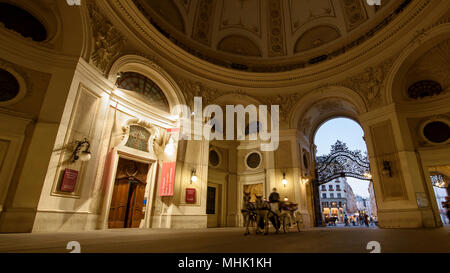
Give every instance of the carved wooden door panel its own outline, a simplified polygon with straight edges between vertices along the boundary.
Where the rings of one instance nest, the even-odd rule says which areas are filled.
[[[144,183],[136,182],[137,183],[133,183],[133,190],[131,193],[130,204],[128,210],[128,214],[129,216],[127,220],[127,226],[125,227],[138,228],[140,225],[141,221],[144,217],[143,209],[144,207],[145,184]]]
[[[144,217],[144,200],[147,176],[149,169],[149,164],[134,161],[126,159],[120,158],[118,163],[113,193],[108,220],[108,228],[120,228],[139,227],[141,221]]]
[[[111,203],[109,216],[108,223],[108,228],[123,228],[124,226],[127,209],[128,202],[129,186],[129,182],[125,178],[120,180],[116,180],[115,184]]]

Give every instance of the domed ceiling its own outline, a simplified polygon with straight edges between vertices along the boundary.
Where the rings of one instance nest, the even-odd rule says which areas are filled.
[[[256,72],[274,72],[290,70],[307,66],[338,56],[365,41],[395,18],[411,0],[382,0],[380,6],[369,6],[366,0],[169,0],[165,1],[155,0],[132,0],[136,6],[154,27],[178,46],[198,57],[215,64],[231,68]]]

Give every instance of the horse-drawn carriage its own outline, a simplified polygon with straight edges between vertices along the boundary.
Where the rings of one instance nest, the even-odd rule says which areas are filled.
[[[266,236],[269,230],[270,222],[275,229],[277,234],[281,227],[286,234],[290,229],[295,227],[300,233],[300,224],[303,222],[301,213],[298,210],[298,206],[297,204],[285,201],[270,203],[262,199],[262,196],[256,196],[256,203],[250,202],[250,193],[244,193],[244,204],[241,211],[244,219],[244,226],[246,229],[244,236],[250,234],[250,228],[252,228],[256,234],[261,233],[263,229]]]

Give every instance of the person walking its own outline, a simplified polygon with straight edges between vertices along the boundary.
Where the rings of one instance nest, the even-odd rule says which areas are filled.
[[[369,227],[369,216],[366,214],[364,214],[364,222],[367,227]]]

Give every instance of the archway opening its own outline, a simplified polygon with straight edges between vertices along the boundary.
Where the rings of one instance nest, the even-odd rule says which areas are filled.
[[[315,207],[316,225],[334,227],[377,227],[377,209],[366,144],[364,138],[364,133],[360,125],[352,119],[339,117],[331,119],[322,124],[316,131],[314,138],[314,143],[316,147],[316,190],[314,191],[316,203]]]
[[[441,221],[444,226],[450,226],[450,211],[448,207],[450,199],[449,200],[450,192],[450,165],[442,165],[438,166],[429,167],[428,169],[435,199],[436,204],[439,212],[439,217]]]

